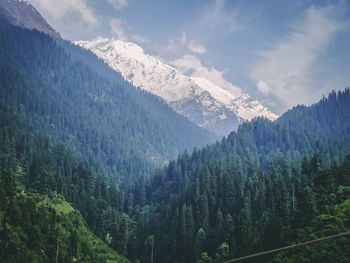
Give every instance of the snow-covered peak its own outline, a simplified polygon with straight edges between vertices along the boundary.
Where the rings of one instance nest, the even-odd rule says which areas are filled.
[[[229,105],[233,103],[236,98],[236,96],[227,90],[213,83],[207,79],[202,77],[191,77],[192,80],[199,86],[208,92],[216,99],[221,102],[222,102],[226,105]]]
[[[241,96],[237,97],[232,93],[226,89],[220,87],[214,84],[205,78],[191,77],[198,85],[210,93],[214,98],[223,103],[231,110],[237,114],[241,118],[248,121],[258,116],[268,118],[266,119],[274,120],[278,118],[278,116],[270,111],[258,101],[250,97],[248,94],[244,93]]]
[[[189,78],[177,72],[175,68],[163,63],[158,59],[145,53],[143,49],[134,43],[113,39],[98,38],[94,41],[78,41],[74,43],[80,46],[89,49],[102,59],[113,69],[121,73],[124,78],[129,81],[135,86],[162,97],[166,102],[172,102],[181,100],[190,95],[192,82]]]
[[[90,50],[107,63],[111,68],[120,73],[128,81],[138,88],[142,89],[160,97],[172,106],[174,110],[183,115],[201,127],[206,128],[221,135],[225,135],[236,128],[240,122],[250,120],[255,117],[262,116],[272,120],[277,119],[276,115],[272,113],[265,107],[245,93],[238,97],[229,91],[221,87],[202,77],[193,77],[184,75],[171,66],[163,62],[159,59],[146,53],[141,47],[134,43],[126,42],[116,39],[99,38],[92,41],[77,41],[75,44]]]
[[[95,41],[91,42],[87,41],[77,41],[78,44],[83,43],[87,45],[92,47],[93,46],[100,49],[105,52],[110,51],[121,49],[126,51],[128,52],[128,56],[134,58],[141,58],[145,56],[147,56],[142,48],[136,44],[131,42],[127,42],[112,38],[111,39],[99,37]]]

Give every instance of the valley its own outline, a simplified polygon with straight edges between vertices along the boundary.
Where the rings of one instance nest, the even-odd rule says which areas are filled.
[[[350,232],[350,88],[334,87],[313,103],[295,105],[279,116],[263,104],[264,98],[255,99],[245,92],[236,92],[211,81],[206,77],[186,74],[159,57],[150,54],[129,39],[99,37],[89,41],[67,40],[49,24],[31,2],[20,0],[0,0],[0,262],[8,263],[27,262],[102,262],[139,263],[143,262],[182,263],[221,263],[257,253],[263,254],[241,262],[297,263],[302,262],[349,262],[350,236],[346,235],[264,255],[266,251]],[[192,49],[198,52],[205,49],[195,48],[192,40]]]

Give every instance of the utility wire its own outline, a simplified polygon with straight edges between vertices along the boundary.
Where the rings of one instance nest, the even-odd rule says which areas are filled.
[[[342,233],[316,239],[302,243],[291,245],[275,249],[258,253],[246,256],[223,262],[224,263],[228,263],[237,262],[257,257],[274,253],[290,249],[306,245],[322,241],[330,239],[337,238],[343,236],[350,235],[350,231]]]

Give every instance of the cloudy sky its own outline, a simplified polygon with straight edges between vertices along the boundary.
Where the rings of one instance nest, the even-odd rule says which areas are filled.
[[[186,74],[206,77],[213,82],[237,94],[245,92],[258,99],[278,114],[297,104],[311,104],[333,89],[342,89],[350,86],[350,1],[278,0],[253,1],[241,0],[61,0],[29,0],[64,38],[71,40],[86,40],[98,37],[113,37],[139,44],[147,52],[160,58]]]

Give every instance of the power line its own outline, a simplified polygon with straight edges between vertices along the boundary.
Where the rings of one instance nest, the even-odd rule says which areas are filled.
[[[343,236],[350,235],[350,231],[348,232],[346,232],[333,235],[316,239],[302,243],[291,245],[275,249],[258,253],[246,256],[223,262],[224,263],[228,263],[237,262],[256,257],[270,254],[286,250],[302,246],[318,242],[322,241],[339,237]]]

